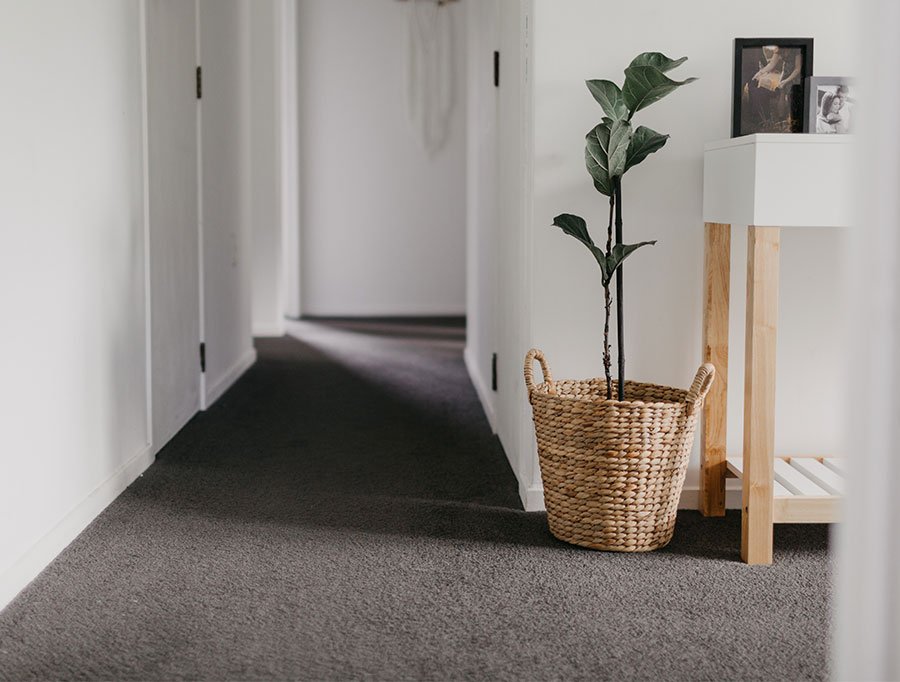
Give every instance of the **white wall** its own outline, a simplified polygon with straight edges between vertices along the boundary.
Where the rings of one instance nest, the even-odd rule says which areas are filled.
[[[201,215],[203,288],[202,335],[206,343],[205,405],[212,404],[255,360],[256,355],[252,343],[251,298],[252,294],[251,233],[251,171],[249,31],[251,11],[249,0],[199,0],[200,56],[203,67],[203,97],[201,103]]]
[[[620,82],[628,62],[641,51],[660,51],[672,57],[690,57],[677,73],[701,78],[637,115],[635,121],[672,136],[665,148],[628,174],[623,184],[626,240],[658,239],[660,243],[633,256],[626,267],[626,354],[629,378],[687,387],[701,361],[702,202],[702,149],[705,142],[730,136],[733,37],[776,36],[809,36],[815,39],[814,72],[828,75],[855,74],[853,11],[846,3],[802,1],[785,4],[775,13],[722,12],[714,0],[662,4],[645,0],[615,5],[576,0],[561,4],[536,0],[535,31],[535,153],[534,248],[541,256],[534,260],[534,343],[544,349],[557,377],[601,376],[602,296],[597,268],[581,245],[550,226],[554,216],[565,211],[586,216],[599,236],[605,228],[605,199],[593,189],[583,161],[583,136],[603,116],[582,82],[590,78],[609,78]],[[835,328],[840,322],[840,230],[786,230],[782,243],[782,275],[779,331],[776,448],[780,454],[835,453],[839,450],[843,389],[834,372],[844,362]],[[737,453],[741,447],[743,328],[746,249],[746,228],[733,232],[732,319],[729,378],[729,448]],[[695,451],[685,489],[696,489],[700,475]],[[597,39],[597,26],[620,26]]]
[[[211,349],[206,401],[210,405],[254,359],[250,331],[248,62],[245,38],[250,8],[245,1],[207,3],[202,13],[208,100],[203,192],[198,197],[195,5],[178,0],[151,0],[146,3],[124,0],[0,2],[0,79],[16,96],[0,109],[0,187],[0,307],[6,316],[0,363],[0,608],[31,580],[153,461],[153,456],[196,411],[200,389],[198,343],[204,330]],[[198,249],[198,210],[201,202],[207,218],[203,256]],[[199,311],[200,281],[205,283],[206,316]]]
[[[626,239],[658,239],[660,244],[631,258],[626,269],[626,352],[629,378],[687,387],[701,361],[702,153],[704,142],[729,137],[734,37],[810,36],[815,39],[814,73],[836,75],[856,73],[854,17],[845,3],[800,1],[781,7],[777,13],[722,13],[714,0],[697,0],[669,5],[644,0],[616,5],[580,0],[566,2],[502,0],[502,34],[518,30],[518,36],[501,37],[501,65],[516,62],[522,78],[501,80],[498,149],[500,165],[495,349],[500,355],[500,392],[484,399],[487,411],[497,413],[497,430],[518,479],[526,509],[542,505],[530,413],[521,385],[521,359],[530,345],[544,349],[556,378],[602,376],[602,291],[596,266],[581,245],[551,226],[553,216],[566,211],[586,216],[598,236],[605,230],[605,199],[594,190],[583,162],[584,135],[603,115],[583,84],[588,78],[610,78],[620,83],[629,60],[642,51],[661,51],[673,57],[690,57],[680,73],[701,79],[637,115],[640,123],[673,135],[665,148],[626,176],[624,212]],[[837,272],[841,267],[841,232],[808,229],[783,234],[776,447],[781,454],[839,452],[843,389],[834,372],[843,362],[839,335],[835,334],[844,295]],[[729,375],[729,448],[740,451],[741,434],[746,227],[736,227],[733,236],[731,365]],[[491,335],[470,340],[468,364],[476,386],[489,380],[483,361]],[[469,234],[480,230],[485,208],[470,178]],[[695,505],[699,466],[696,451],[689,471],[683,503]],[[489,162],[474,155],[480,141],[470,134],[470,171],[490,176]],[[470,324],[482,331],[490,318],[487,305],[470,312]],[[485,103],[470,106],[470,122],[483,115]],[[470,287],[486,274],[470,264]],[[470,254],[492,248],[486,243],[470,247]],[[476,80],[469,96],[482,97]],[[509,215],[519,200],[523,202],[519,215]],[[511,107],[521,94],[521,114]]]
[[[465,44],[463,8],[459,2],[446,5],[440,11],[453,18],[456,43],[454,52],[458,99],[452,116],[450,141],[433,159],[421,149],[407,115],[405,72],[408,2],[362,0],[300,0],[298,4],[300,97],[302,312],[311,315],[403,315],[462,314],[465,309],[465,94],[463,84]]]
[[[284,332],[284,294],[281,178],[282,168],[281,149],[283,128],[282,123],[281,95],[282,0],[254,0],[250,6],[248,31],[249,73],[250,199],[251,205],[250,226],[252,238],[252,323],[254,336],[281,336]],[[296,187],[292,193],[296,197]]]
[[[0,112],[0,308],[4,315],[0,360],[0,603],[5,604],[123,488],[152,461],[148,414],[147,239],[144,210],[141,32],[138,0],[98,0],[90,2],[1,0],[0,13],[0,78],[7,96]]]

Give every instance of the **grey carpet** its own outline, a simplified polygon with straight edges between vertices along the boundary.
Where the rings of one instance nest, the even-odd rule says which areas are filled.
[[[826,526],[778,526],[775,563],[772,567],[747,567],[738,561],[740,516],[706,520],[693,512],[680,513],[674,541],[665,550],[643,555],[598,553],[563,545],[548,534],[544,514],[520,512],[515,480],[482,414],[462,363],[460,330],[442,327],[304,323],[304,339],[259,340],[260,361],[210,410],[197,416],[163,451],[156,462],[0,615],[0,679],[335,679],[622,680],[823,679],[827,677],[830,581]]]

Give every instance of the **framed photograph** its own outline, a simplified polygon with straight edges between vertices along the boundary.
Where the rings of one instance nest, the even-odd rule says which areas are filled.
[[[845,134],[853,132],[852,125],[853,110],[856,102],[854,79],[843,77],[812,77],[807,80],[807,95],[805,112],[806,132],[822,134]]]
[[[735,42],[734,59],[732,137],[758,133],[803,133],[805,126],[804,112],[807,104],[806,83],[813,70],[813,38],[736,38]]]

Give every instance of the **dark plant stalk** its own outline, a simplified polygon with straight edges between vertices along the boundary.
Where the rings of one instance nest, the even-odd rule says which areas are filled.
[[[624,401],[625,370],[623,296],[623,268],[621,264],[616,272],[616,301],[617,323],[618,371],[618,401]],[[615,212],[615,238],[617,246],[623,244],[621,178],[617,176],[614,180]]]
[[[603,361],[606,380],[606,396],[608,400],[612,399],[612,390],[611,351],[609,339],[610,329],[611,305],[611,292],[610,283],[608,281],[604,286],[605,304],[604,347]],[[606,253],[608,254],[612,251],[613,228],[614,209],[615,203],[614,195],[611,194],[609,202],[609,216],[607,232]]]

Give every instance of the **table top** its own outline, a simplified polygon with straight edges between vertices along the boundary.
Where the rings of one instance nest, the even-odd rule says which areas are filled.
[[[749,145],[772,144],[793,144],[800,145],[813,144],[822,145],[845,144],[853,144],[856,139],[854,135],[828,134],[762,134],[758,133],[739,137],[708,142],[704,146],[704,151],[706,152]]]
[[[854,218],[850,200],[857,178],[853,136],[820,134],[755,134],[726,140],[714,141],[705,145],[704,159],[703,222],[743,225],[791,227],[850,227]]]

